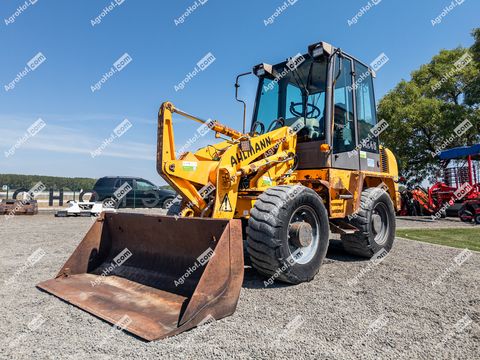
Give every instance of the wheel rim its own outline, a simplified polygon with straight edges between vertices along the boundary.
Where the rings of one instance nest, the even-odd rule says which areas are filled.
[[[171,206],[173,202],[173,199],[169,199],[171,200],[166,200],[164,203],[164,207],[165,209],[169,209]]]
[[[390,225],[389,221],[388,212],[387,206],[383,203],[377,203],[374,208],[372,212],[371,221],[371,225],[372,231],[374,235],[374,241],[379,245],[385,244],[388,238],[388,234]]]
[[[113,209],[117,208],[117,202],[112,198],[108,198],[104,200],[103,199],[102,206],[105,208]]]
[[[319,219],[314,209],[309,206],[305,205],[298,208],[292,215],[289,222],[287,234],[290,254],[293,261],[299,264],[306,264],[312,260],[316,253],[319,245],[320,227]],[[310,225],[312,229],[312,238],[310,243],[308,246],[302,247],[296,246],[292,240],[290,234],[291,225],[298,222],[304,222]]]

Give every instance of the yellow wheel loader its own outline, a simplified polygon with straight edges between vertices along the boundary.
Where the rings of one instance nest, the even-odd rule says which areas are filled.
[[[309,46],[306,54],[296,56],[276,65],[259,64],[252,70],[259,80],[250,131],[245,130],[245,107],[242,133],[213,120],[204,120],[181,110],[169,102],[163,103],[158,114],[158,136],[157,167],[159,173],[181,196],[165,216],[110,212],[102,214],[54,279],[40,283],[38,287],[109,322],[146,340],[154,340],[174,335],[209,321],[231,315],[235,310],[243,281],[244,249],[253,267],[270,283],[275,280],[295,284],[312,280],[318,272],[327,251],[330,231],[340,235],[345,251],[364,257],[387,253],[392,248],[395,231],[395,211],[399,209],[400,199],[397,183],[398,170],[394,154],[379,144],[378,135],[389,125],[377,120],[373,83],[374,71],[360,61],[327,43],[321,42]],[[221,141],[195,151],[177,154],[174,140],[173,115],[185,117],[200,123],[197,136],[213,131]]]

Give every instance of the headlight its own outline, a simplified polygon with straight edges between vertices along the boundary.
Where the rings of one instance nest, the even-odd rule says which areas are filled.
[[[333,52],[333,46],[325,42],[318,42],[320,43],[313,44],[308,47],[308,53],[314,58],[318,58],[324,55],[330,56]]]
[[[268,74],[272,75],[272,65],[271,65],[263,63],[255,66],[254,65],[253,72],[257,77],[262,77]]]

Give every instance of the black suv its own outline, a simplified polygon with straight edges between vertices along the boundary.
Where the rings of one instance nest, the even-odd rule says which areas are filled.
[[[114,204],[115,207],[131,207],[150,208],[157,207],[168,208],[177,195],[174,191],[162,189],[150,182],[144,179],[135,177],[113,177],[109,176],[98,179],[94,186],[93,190],[96,194],[96,201],[101,201],[107,204]]]

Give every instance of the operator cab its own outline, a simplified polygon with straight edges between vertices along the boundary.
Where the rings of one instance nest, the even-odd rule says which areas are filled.
[[[300,54],[276,65],[261,64],[254,67],[254,72],[259,79],[256,101],[251,129],[251,133],[262,134],[283,126],[289,126],[297,132],[297,152],[299,169],[315,169],[327,167],[375,171],[380,171],[380,159],[378,137],[371,131],[377,123],[373,84],[374,72],[361,62],[326,43],[322,42],[310,46],[308,54]],[[319,151],[321,144],[329,145],[321,147],[329,151]]]
[[[325,58],[316,60],[309,55],[299,55],[277,65],[273,66],[269,72],[265,71],[265,75],[260,78],[256,109],[254,115],[251,132],[264,133],[283,126],[292,126],[298,124],[300,129],[297,134],[298,142],[325,140],[325,100],[327,80],[327,63]]]

